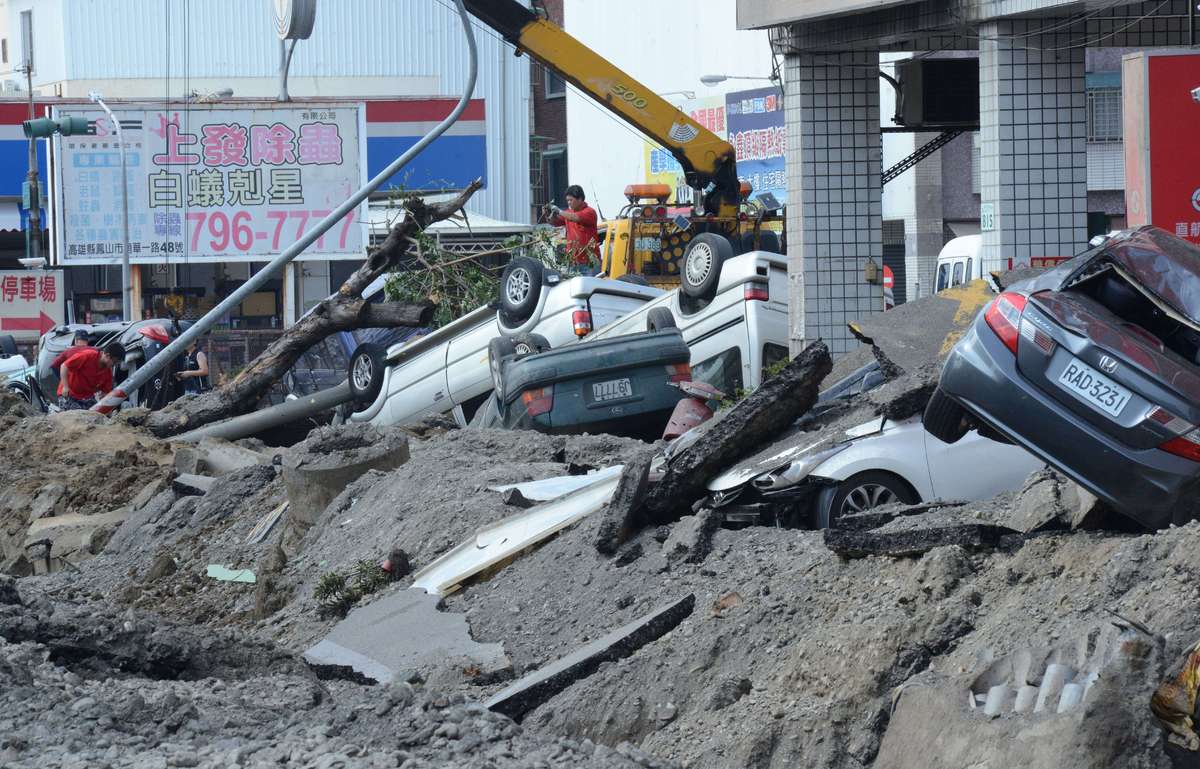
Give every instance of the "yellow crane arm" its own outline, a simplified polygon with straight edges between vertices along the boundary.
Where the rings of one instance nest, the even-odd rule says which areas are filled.
[[[517,48],[573,84],[597,102],[671,152],[683,168],[688,185],[699,191],[704,213],[727,217],[737,215],[740,201],[740,190],[733,147],[556,25],[513,0],[464,0],[468,11],[500,34]]]

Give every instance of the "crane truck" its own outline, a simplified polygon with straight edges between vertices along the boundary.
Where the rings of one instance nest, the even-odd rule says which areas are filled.
[[[693,205],[686,214],[667,204],[673,191],[668,185],[632,184],[625,188],[627,203],[616,218],[605,223],[600,269],[610,278],[639,274],[648,283],[668,288],[682,281],[686,290],[703,294],[716,283],[724,260],[750,249],[781,252],[778,232],[782,227],[782,215],[750,199],[750,184],[738,180],[734,147],[540,14],[514,0],[464,0],[468,11],[514,46],[518,53],[530,56],[670,152],[682,166],[687,185],[693,190]]]

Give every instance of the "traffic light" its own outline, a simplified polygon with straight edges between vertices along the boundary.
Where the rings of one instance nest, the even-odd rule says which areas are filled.
[[[23,130],[26,138],[47,138],[56,133],[66,136],[85,134],[95,134],[94,124],[85,118],[72,116],[57,119],[45,118],[39,118],[23,122]]]

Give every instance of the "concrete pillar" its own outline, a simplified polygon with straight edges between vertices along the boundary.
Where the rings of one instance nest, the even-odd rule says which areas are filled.
[[[299,318],[297,305],[298,301],[298,282],[297,278],[298,266],[294,261],[285,265],[282,290],[283,300],[283,327],[289,327],[296,323]]]
[[[943,244],[942,158],[940,150],[919,163],[914,169],[914,218],[906,222],[906,276],[908,283],[906,297],[909,302],[932,293],[937,256]],[[919,148],[935,138],[940,134],[930,132],[916,134],[916,144]]]
[[[862,314],[882,310],[882,283],[864,282],[864,266],[870,257],[882,273],[879,94],[879,52],[812,53],[788,54],[785,81],[785,107],[788,132],[788,170],[789,178],[788,233],[790,340],[793,353],[820,337],[835,355],[858,346],[845,325]]]
[[[1065,33],[1028,34],[1054,25],[1054,19],[995,20],[980,25],[980,117],[981,227],[985,270],[1007,269],[1010,259],[1020,262],[1043,256],[1071,256],[1087,247],[1087,193],[1085,55],[1082,39]]]

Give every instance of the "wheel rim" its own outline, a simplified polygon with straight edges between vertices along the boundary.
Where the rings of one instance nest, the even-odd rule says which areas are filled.
[[[502,395],[502,385],[500,369],[500,363],[494,356],[489,362],[494,388],[498,395]]]
[[[355,360],[352,371],[352,375],[355,387],[361,391],[365,391],[369,389],[372,377],[372,366],[369,357],[362,355]]]
[[[522,356],[530,354],[532,352],[532,348],[528,344],[524,343],[519,343],[515,346],[515,350],[517,354]]]
[[[694,286],[699,286],[707,279],[711,271],[714,258],[713,251],[707,243],[700,242],[694,245],[686,258],[685,271],[688,282]]]
[[[529,295],[532,284],[531,276],[525,268],[518,267],[509,274],[505,286],[505,292],[509,302],[515,306],[524,302]]]
[[[859,486],[850,491],[847,495],[841,507],[840,514],[847,514],[860,513],[878,507],[898,501],[894,492],[886,486],[880,484],[868,483]]]

